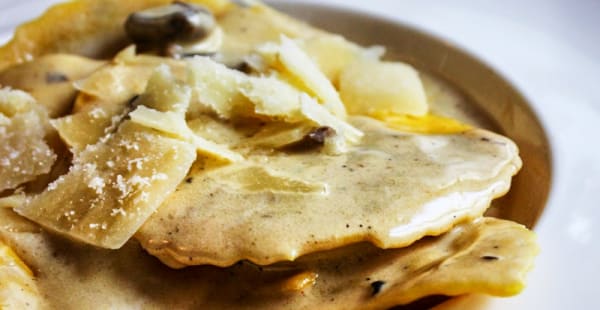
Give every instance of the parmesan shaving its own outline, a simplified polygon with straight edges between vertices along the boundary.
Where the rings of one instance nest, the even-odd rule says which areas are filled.
[[[193,144],[199,152],[229,161],[234,162],[243,160],[242,156],[228,149],[227,147],[208,140],[195,134],[187,125],[180,115],[174,112],[162,112],[142,106],[140,106],[129,114],[132,121],[141,125],[167,133],[189,142]]]
[[[191,89],[185,85],[177,83],[170,71],[169,67],[164,64],[156,68],[147,85],[145,93],[141,95],[138,104],[140,104],[135,110],[129,113],[129,117],[134,122],[149,128],[157,130],[193,144],[199,152],[232,162],[243,160],[242,156],[228,149],[227,147],[208,140],[195,134],[188,126],[185,119],[185,115],[191,99]]]
[[[0,93],[0,115],[3,116],[0,126],[0,192],[9,189],[14,189],[20,185],[33,180],[38,176],[48,173],[56,159],[56,155],[44,140],[49,131],[47,110],[36,103],[35,99],[23,91],[1,88]]]
[[[254,104],[254,109],[257,114],[270,116],[276,119],[282,119],[291,122],[296,122],[301,120],[302,116],[300,112],[300,96],[301,92],[288,84],[274,77],[251,77],[245,83],[241,85],[240,91]]]
[[[207,107],[214,111],[222,118],[230,119],[243,110],[247,110],[249,105],[246,99],[239,91],[240,86],[248,77],[241,72],[230,69],[223,65],[214,61],[207,57],[195,57],[188,61],[189,66],[188,75],[188,79],[193,91],[189,114],[194,114],[202,110],[202,106]]]
[[[423,116],[427,114],[429,109],[424,88],[418,73],[412,66],[399,62],[386,62],[369,59],[362,59],[354,62],[342,70],[340,77],[340,94],[350,114],[371,115],[378,113],[407,114],[417,116]]]
[[[169,67],[165,64],[162,64],[155,68],[153,73],[150,77],[144,92],[139,98],[136,103],[140,105],[144,105],[159,111],[166,112],[172,112],[184,117],[189,105],[191,97],[191,89],[187,86],[176,82],[174,77]]]
[[[342,35],[327,35],[315,36],[296,41],[299,45],[311,58],[319,67],[325,76],[335,85],[337,84],[340,72],[348,65],[358,58],[364,58],[377,60],[381,58],[385,52],[385,48],[381,46],[373,46],[365,48],[347,40]]]
[[[168,137],[130,121],[125,121],[119,126],[118,131],[77,154],[68,173],[60,177],[43,192],[33,197],[26,203],[15,208],[18,213],[48,229],[89,244],[112,249],[121,247],[159,206],[184,178],[196,157],[196,151],[189,143]],[[116,217],[115,212],[129,216]]]
[[[332,83],[309,56],[292,40],[282,34],[280,45],[268,44],[262,47],[258,50],[264,57],[272,62],[277,61],[285,70],[306,87],[308,91],[316,96],[331,113],[338,117],[345,118],[346,111],[338,93]]]

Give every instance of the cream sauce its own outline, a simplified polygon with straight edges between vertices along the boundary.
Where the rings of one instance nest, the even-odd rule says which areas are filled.
[[[141,228],[136,237],[148,251],[173,267],[203,264],[227,266],[244,259],[263,265],[296,258],[306,253],[334,248],[355,242],[370,241],[383,248],[405,246],[427,235],[437,235],[447,230],[459,221],[480,216],[488,206],[491,200],[507,191],[513,174],[517,172],[521,164],[516,146],[507,138],[482,130],[472,130],[461,134],[447,135],[423,135],[403,133],[386,128],[382,123],[366,117],[353,117],[352,123],[365,133],[362,142],[343,155],[329,156],[317,150],[297,153],[276,152],[268,154],[248,154],[244,164],[264,167],[281,175],[287,175],[310,184],[326,184],[327,190],[308,193],[303,191],[245,190],[235,184],[228,172],[236,163],[223,167],[197,162],[197,167]]]
[[[74,243],[45,233],[15,232],[0,229],[0,238],[5,239],[34,272],[44,308],[58,309],[219,309],[384,309],[399,304],[403,304],[434,294],[458,295],[469,292],[475,292],[505,296],[515,294],[522,289],[526,272],[530,267],[537,251],[534,234],[518,224],[506,221],[486,218],[460,225],[438,238],[426,238],[405,249],[382,250],[365,243],[304,257],[294,263],[279,264],[263,268],[246,262],[224,269],[211,266],[199,266],[178,270],[171,269],[146,254],[134,240],[115,252]],[[5,219],[0,217],[0,227],[5,227]]]

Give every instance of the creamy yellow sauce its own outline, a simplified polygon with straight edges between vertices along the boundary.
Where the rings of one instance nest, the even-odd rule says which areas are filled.
[[[197,161],[196,168],[138,232],[137,237],[148,251],[174,267],[201,264],[227,266],[245,258],[262,265],[284,260],[291,260],[310,252],[338,247],[353,242],[370,241],[384,248],[405,246],[426,235],[436,235],[445,231],[458,221],[479,216],[485,211],[490,201],[508,190],[511,177],[521,166],[515,145],[504,137],[482,130],[475,130],[453,135],[424,135],[403,133],[386,128],[384,124],[369,118],[359,117],[351,119],[353,124],[365,133],[362,142],[344,154],[331,156],[316,150],[301,152],[277,152],[270,154],[247,155],[245,163],[216,167]],[[239,181],[226,174],[235,169],[237,174],[253,174],[252,170],[237,170],[239,165],[253,165],[267,169],[278,175],[292,176],[309,184],[325,184],[325,190],[308,193],[297,191],[288,192],[264,187],[256,191],[241,188]]]

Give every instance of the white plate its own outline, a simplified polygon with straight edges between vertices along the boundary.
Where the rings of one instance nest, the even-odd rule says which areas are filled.
[[[494,299],[487,309],[594,309],[596,295],[600,292],[596,283],[600,277],[600,243],[593,238],[600,237],[600,200],[593,195],[600,193],[600,95],[598,91],[600,66],[600,38],[598,31],[600,24],[597,14],[600,10],[600,2],[595,0],[571,2],[533,0],[527,2],[512,0],[502,2],[457,0],[449,2],[398,1],[372,0],[368,1],[350,0],[311,0],[289,1],[296,2],[329,3],[368,12],[415,26],[454,42],[476,55],[495,68],[516,85],[530,101],[546,127],[553,150],[553,186],[549,202],[536,228],[542,251],[536,262],[536,267],[529,276],[529,285],[521,295],[506,299]],[[0,0],[0,42],[8,37],[13,26],[40,14],[50,3],[58,0]]]

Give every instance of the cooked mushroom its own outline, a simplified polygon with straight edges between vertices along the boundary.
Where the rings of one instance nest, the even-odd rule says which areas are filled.
[[[327,138],[333,137],[336,133],[334,129],[327,126],[315,127],[300,140],[291,144],[286,146],[285,149],[289,151],[305,151],[313,149],[318,147],[322,147],[325,143]]]
[[[169,5],[157,7],[133,13],[127,19],[125,25],[125,29],[129,37],[136,43],[164,46],[174,42],[192,42],[201,40],[210,34],[216,24],[214,17],[207,8],[197,5],[177,1]]]

